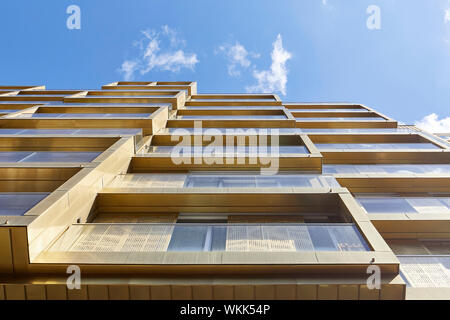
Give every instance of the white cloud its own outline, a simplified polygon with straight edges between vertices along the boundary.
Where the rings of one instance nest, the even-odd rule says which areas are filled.
[[[186,46],[186,41],[178,36],[177,32],[166,25],[161,27],[161,31],[153,30],[147,30],[141,31],[143,37],[139,40],[134,42],[132,45],[138,49],[137,57],[133,59],[124,61],[118,71],[123,74],[125,80],[128,81],[134,79],[135,73],[139,72],[142,76],[154,69],[173,72],[177,72],[184,68],[194,70],[195,65],[199,62],[195,53],[186,53],[181,47]]]
[[[450,9],[446,9],[445,12],[445,16],[444,20],[445,18],[445,23],[448,23],[450,20]]]
[[[326,6],[327,4],[327,0],[322,0],[322,4]]]
[[[120,69],[119,68],[119,72],[123,73],[125,81],[128,81],[132,79],[137,66],[137,63],[138,62],[126,60],[128,61],[124,61]]]
[[[230,76],[240,76],[241,72],[240,69],[246,69],[251,65],[251,61],[249,60],[249,56],[254,58],[258,58],[260,54],[249,53],[244,46],[237,42],[233,45],[226,43],[220,46],[218,52],[224,54],[228,61],[227,69]]]
[[[446,133],[450,132],[450,117],[448,117],[440,119],[436,113],[433,113],[426,116],[422,119],[421,120],[416,122],[415,125],[420,128],[426,131],[433,133]]]
[[[263,71],[253,70],[253,76],[258,82],[254,85],[246,87],[247,92],[260,92],[265,93],[280,92],[284,95],[286,95],[286,87],[288,70],[285,63],[292,57],[292,54],[283,48],[282,39],[281,35],[279,33],[273,45],[273,49],[271,55],[272,62],[270,70],[261,70]]]

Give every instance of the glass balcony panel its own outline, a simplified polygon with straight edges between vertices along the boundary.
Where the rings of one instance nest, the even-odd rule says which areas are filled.
[[[406,200],[418,213],[427,214],[442,214],[440,213],[446,214],[450,213],[450,209],[447,206],[447,205],[440,201],[439,198],[407,198]]]
[[[179,252],[188,251],[210,251],[211,242],[209,238],[209,243],[206,243],[207,234],[209,230],[208,226],[196,225],[197,226],[182,225],[184,226],[175,225],[167,251],[175,251]],[[209,245],[209,249],[205,247],[205,244]]]
[[[16,116],[16,118],[69,118],[73,119],[94,118],[138,118],[149,117],[151,113],[24,113]]]
[[[296,116],[296,120],[299,121],[303,122],[310,121],[387,121],[386,119],[379,117],[316,117],[312,118],[308,117],[304,117]]]
[[[254,155],[259,156],[268,156],[285,153],[290,154],[296,153],[301,154],[305,154],[309,153],[306,147],[302,146],[285,146],[284,145],[277,147],[273,147],[269,146],[265,147],[240,146],[236,147],[212,147],[176,146],[152,146],[148,151],[148,153],[165,154],[170,154],[174,151],[175,155],[184,156],[193,156],[197,155],[210,156],[208,155],[217,156],[222,156],[229,155],[232,151],[233,155],[244,156]]]
[[[20,216],[24,214],[42,200],[47,197],[49,193],[18,193],[0,192],[0,215],[7,215]]]
[[[362,198],[355,198],[369,214],[406,214],[419,213],[406,199],[400,198]]]
[[[23,131],[25,130],[23,129],[0,129],[0,135],[9,135],[18,134]]]
[[[287,120],[286,116],[282,115],[180,115],[176,117],[178,118],[176,119],[188,120]]]
[[[76,135],[89,135],[104,134],[108,134],[129,135],[142,135],[142,129],[136,128],[137,129],[131,128],[129,129],[79,129],[74,131],[73,134]]]
[[[366,109],[288,109],[289,111],[294,112],[312,112],[316,113],[323,112],[334,112],[338,113],[345,112],[351,112],[366,113],[370,111]]]
[[[396,165],[323,165],[323,173],[328,174],[355,174],[353,173],[364,174],[378,173],[389,174],[450,174],[450,165],[442,164],[432,165],[410,164],[400,164]]]
[[[303,128],[300,130],[304,133],[308,133],[312,134],[317,133],[407,133],[414,132],[407,128]]]
[[[449,208],[450,210],[450,198],[438,198],[441,202],[447,206],[447,208]]]
[[[384,149],[389,150],[406,150],[413,149],[411,150],[418,149],[422,150],[435,149],[440,149],[439,147],[431,143],[373,143],[369,144],[359,143],[350,143],[346,144],[336,143],[325,143],[323,144],[319,143],[314,145],[320,150],[348,149],[355,150],[373,150],[371,149],[380,150]]]
[[[18,162],[22,160],[28,156],[29,156],[34,152],[26,151],[16,151],[6,152],[2,151],[1,153],[0,151],[0,162]]]
[[[90,162],[99,156],[102,152],[51,152],[39,151],[34,153],[19,162]]]
[[[106,187],[111,188],[137,188],[160,187],[193,188],[199,188],[203,187],[212,188],[254,187],[261,188],[286,187],[313,187],[318,188],[322,187],[327,188],[336,187],[340,187],[339,183],[332,177],[298,174],[281,174],[269,176],[264,176],[256,174],[243,174],[239,173],[219,174],[205,172],[201,174],[129,174],[117,177]]]

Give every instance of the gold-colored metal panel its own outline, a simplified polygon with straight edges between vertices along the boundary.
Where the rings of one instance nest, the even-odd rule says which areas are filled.
[[[234,298],[237,300],[251,300],[255,299],[255,287],[252,285],[236,285],[234,288]]]
[[[12,253],[14,268],[14,273],[24,273],[28,270],[29,262],[29,255],[27,233],[27,227],[13,227],[10,229],[11,235]]]
[[[192,287],[191,285],[173,285],[171,286],[172,298],[174,300],[192,300],[193,296],[193,292]]]
[[[26,300],[25,287],[23,284],[4,284],[5,294],[6,300]]]
[[[357,285],[346,285],[342,284],[338,286],[338,299],[341,300],[358,300],[359,298],[359,286]]]
[[[27,284],[26,286],[25,284],[26,299],[29,300],[46,300],[47,298],[46,293],[46,289],[45,285],[41,284]]]
[[[258,285],[254,287],[255,293],[255,299],[258,300],[274,300],[275,298],[275,286],[273,285]]]
[[[213,285],[213,296],[214,300],[233,300],[234,298],[234,286],[230,285]]]
[[[152,285],[150,288],[151,295],[151,299],[154,300],[171,300],[171,286],[169,285]]]
[[[67,289],[67,296],[68,300],[88,300],[88,286],[82,284],[80,289],[71,289],[73,290]]]
[[[212,300],[213,298],[213,291],[212,286],[208,285],[193,285],[192,288],[192,299],[195,300]]]
[[[115,285],[109,285],[108,287],[109,295],[109,299],[112,300],[129,300],[129,287],[127,284],[119,285],[117,284],[113,284]]]
[[[297,287],[297,299],[302,300],[317,300],[318,298],[318,286],[314,284],[298,284]]]
[[[67,285],[65,284],[46,284],[47,301],[48,300],[67,300]]]
[[[406,287],[402,285],[394,284],[383,284],[381,285],[380,296],[380,300],[404,300],[405,298],[405,293]]]
[[[12,273],[13,271],[13,263],[12,250],[11,237],[9,228],[5,227],[0,227],[0,273]]]
[[[380,289],[371,289],[366,285],[360,285],[359,291],[360,299],[361,300],[379,300],[380,298]]]
[[[337,300],[338,298],[338,285],[332,284],[324,285],[320,284],[318,285],[317,296],[318,300]]]
[[[280,285],[275,285],[275,299],[280,300],[295,300],[296,298],[296,294],[297,286],[293,284],[282,284]]]
[[[130,300],[150,300],[150,289],[148,285],[130,285],[129,288]]]
[[[89,300],[109,300],[109,296],[108,287],[107,285],[88,285],[88,292]]]

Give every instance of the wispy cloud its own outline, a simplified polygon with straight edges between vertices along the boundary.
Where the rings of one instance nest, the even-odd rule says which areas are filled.
[[[253,72],[253,76],[256,80],[258,82],[254,85],[246,87],[247,92],[260,92],[264,93],[279,92],[286,96],[286,89],[288,70],[285,63],[292,57],[292,54],[283,48],[282,38],[279,33],[273,45],[273,49],[271,55],[272,62],[269,70],[264,70],[260,71],[256,69]]]
[[[186,45],[186,41],[178,36],[176,31],[164,24],[159,31],[153,29],[141,31],[142,36],[140,40],[134,42],[132,46],[138,50],[135,58],[124,61],[118,71],[123,75],[126,81],[133,80],[137,71],[143,76],[154,69],[173,72],[177,72],[184,68],[194,70],[195,65],[199,62],[195,53],[186,53],[182,48]]]
[[[445,12],[444,20],[446,24],[447,23],[450,22],[450,9],[446,9]]]
[[[241,69],[247,69],[251,64],[250,57],[254,58],[258,58],[260,55],[252,52],[248,52],[245,47],[238,42],[233,45],[226,43],[221,45],[215,52],[223,54],[226,58],[228,62],[227,66],[228,74],[231,76],[241,76]]]
[[[439,119],[438,115],[435,113],[431,113],[419,121],[416,122],[415,125],[420,128],[426,131],[434,133],[446,133],[450,132],[450,117]]]

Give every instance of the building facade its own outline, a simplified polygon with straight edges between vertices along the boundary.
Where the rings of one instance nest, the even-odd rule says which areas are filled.
[[[447,135],[432,135],[413,126],[406,126],[364,105],[349,103],[284,103],[275,94],[198,94],[196,82],[117,82],[103,86],[101,90],[47,90],[43,87],[0,86],[0,299],[297,299],[450,299],[450,146]]]

